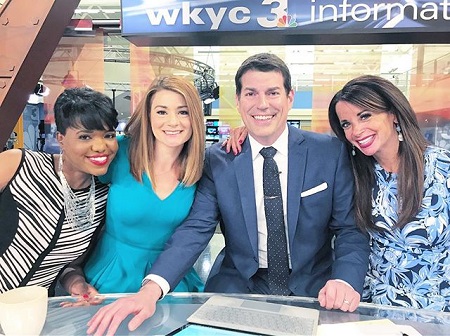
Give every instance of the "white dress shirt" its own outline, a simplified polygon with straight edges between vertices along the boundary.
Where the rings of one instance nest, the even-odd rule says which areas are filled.
[[[264,146],[257,142],[253,137],[248,135],[252,151],[253,169],[255,192],[255,198],[257,214],[258,238],[258,248],[259,268],[268,268],[267,245],[267,237],[268,233],[264,205],[263,176],[263,165],[264,159],[260,152],[261,149],[268,146]],[[274,159],[278,167],[282,195],[284,219],[287,241],[289,241],[287,227],[287,203],[288,173],[288,129],[287,126],[280,136],[271,146],[277,150]],[[291,266],[290,259],[289,259],[289,263]]]
[[[253,171],[255,190],[255,198],[257,213],[258,241],[258,255],[260,268],[267,268],[268,264],[267,259],[267,226],[264,207],[263,178],[263,165],[264,159],[259,152],[264,146],[257,142],[253,137],[248,135],[252,152]],[[288,160],[288,128],[286,126],[284,131],[272,146],[278,151],[273,158],[276,162],[280,173],[280,181],[282,192],[284,219],[285,227],[287,222],[287,182]],[[149,274],[144,279],[142,283],[145,284],[149,279],[155,282],[162,288],[162,298],[170,291],[170,284],[163,278],[154,274]],[[287,229],[286,236],[287,237]]]
[[[263,178],[263,165],[264,159],[259,152],[264,146],[257,142],[252,136],[248,135],[252,152],[254,182],[255,188],[255,198],[257,214],[258,240],[258,248],[259,268],[268,268],[267,253],[267,226],[264,207]],[[289,241],[287,226],[287,200],[288,178],[288,136],[289,132],[287,126],[282,134],[271,146],[275,148],[277,152],[274,157],[278,167],[282,193],[284,220],[287,242]],[[152,280],[159,285],[162,291],[162,299],[170,290],[170,284],[163,278],[154,274],[148,274],[141,283],[145,284],[148,280]],[[340,279],[334,279],[345,284],[353,288],[350,284]],[[290,259],[289,244],[287,247],[288,251],[289,261],[290,268],[292,264]]]

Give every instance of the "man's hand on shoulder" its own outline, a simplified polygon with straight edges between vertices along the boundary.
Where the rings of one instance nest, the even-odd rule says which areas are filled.
[[[120,299],[100,309],[92,318],[88,323],[88,327],[87,334],[97,336],[106,334],[111,335],[115,334],[120,324],[128,315],[133,314],[134,316],[128,324],[128,330],[133,331],[139,327],[143,322],[154,314],[156,309],[156,303],[161,296],[162,292],[160,287],[154,281],[150,281],[144,285],[138,293]]]
[[[325,285],[320,291],[318,297],[319,302],[321,306],[327,309],[339,309],[343,311],[353,312],[358,307],[360,300],[360,294],[356,291],[347,283],[343,281],[339,280],[329,280]]]

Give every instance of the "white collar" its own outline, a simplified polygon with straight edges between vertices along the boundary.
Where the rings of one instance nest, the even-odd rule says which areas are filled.
[[[271,146],[275,148],[279,154],[283,155],[287,157],[288,153],[287,154],[288,146],[288,135],[289,133],[288,128],[286,123],[286,126],[283,132],[279,137]],[[248,136],[249,138],[250,144],[252,151],[252,160],[255,160],[260,153],[259,153],[261,149],[269,146],[264,146],[261,144],[249,134]]]

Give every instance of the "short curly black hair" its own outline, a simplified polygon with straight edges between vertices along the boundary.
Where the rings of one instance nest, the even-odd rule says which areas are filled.
[[[60,94],[55,102],[54,109],[55,120],[57,131],[64,135],[68,127],[79,128],[84,128],[88,130],[106,130],[110,131],[115,130],[118,124],[118,114],[114,106],[112,101],[109,97],[102,93],[86,87],[80,88],[71,88],[67,89]]]

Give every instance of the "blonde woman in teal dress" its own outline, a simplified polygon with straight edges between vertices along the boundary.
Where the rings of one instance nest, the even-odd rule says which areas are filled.
[[[188,214],[193,201],[197,182],[201,175],[203,166],[205,135],[202,105],[196,89],[191,83],[181,78],[173,77],[161,77],[154,80],[146,95],[137,108],[126,127],[124,137],[118,137],[119,150],[106,175],[101,178],[102,182],[110,183],[104,232],[84,267],[86,281],[100,293],[112,293],[135,292],[140,289],[142,281],[173,232]],[[203,290],[203,284],[196,272],[192,269],[173,290],[194,292]]]

